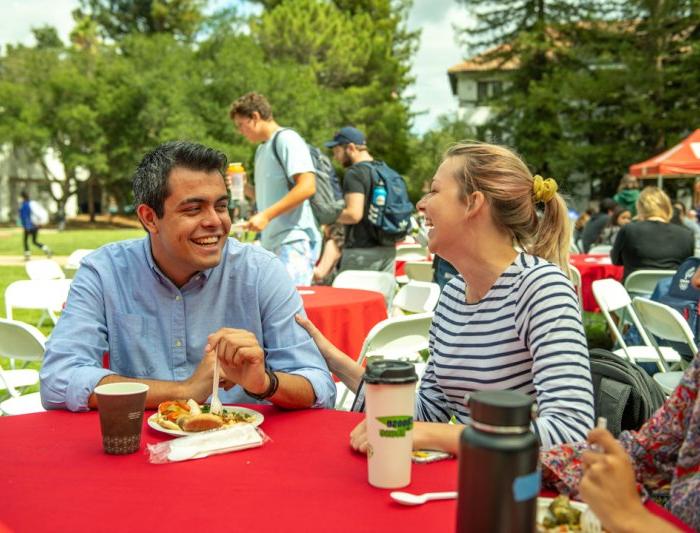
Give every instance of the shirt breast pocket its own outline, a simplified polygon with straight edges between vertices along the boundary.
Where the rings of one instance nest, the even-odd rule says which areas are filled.
[[[123,313],[115,313],[115,326],[113,334],[115,342],[110,343],[110,366],[112,370],[126,377],[158,379],[170,379],[169,376],[159,375],[156,365],[156,360],[159,352],[157,344],[153,340],[153,336],[156,326],[155,318],[135,314]]]

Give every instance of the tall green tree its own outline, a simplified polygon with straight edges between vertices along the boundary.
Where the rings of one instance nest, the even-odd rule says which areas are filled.
[[[193,38],[203,22],[203,8],[207,5],[207,0],[80,0],[80,7],[73,13],[76,19],[88,18],[96,23],[102,37],[118,42],[125,36],[131,33],[151,34],[168,33],[179,39],[189,40]]]

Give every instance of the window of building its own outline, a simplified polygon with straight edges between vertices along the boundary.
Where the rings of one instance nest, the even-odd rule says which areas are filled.
[[[503,90],[503,85],[501,81],[486,80],[482,80],[477,82],[477,101],[482,102],[490,98],[499,96]]]

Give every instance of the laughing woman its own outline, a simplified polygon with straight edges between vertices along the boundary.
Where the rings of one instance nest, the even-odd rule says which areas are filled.
[[[418,392],[416,410],[417,422],[414,427],[414,447],[457,451],[459,434],[470,419],[464,400],[465,394],[483,390],[511,389],[535,397],[539,414],[531,426],[544,449],[558,443],[582,441],[593,424],[593,395],[587,348],[575,292],[566,274],[570,236],[567,208],[553,180],[531,175],[523,161],[506,148],[482,143],[463,143],[450,148],[432,180],[430,192],[417,204],[429,223],[429,249],[453,264],[459,273],[444,287],[430,331],[430,359]],[[329,343],[307,319],[297,319],[313,335],[330,368],[352,390],[358,393],[357,407],[363,407],[362,367]],[[363,422],[351,433],[351,443],[356,450],[366,450],[366,430]],[[457,424],[447,424],[454,415]]]

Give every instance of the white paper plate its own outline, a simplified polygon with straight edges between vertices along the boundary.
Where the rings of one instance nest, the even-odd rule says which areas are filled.
[[[176,436],[182,436],[191,435],[204,432],[188,432],[181,430],[176,430],[165,428],[157,423],[157,413],[153,413],[147,420],[148,425],[153,429],[157,431]],[[257,427],[264,421],[264,417],[260,412],[244,407],[229,405],[225,405],[224,408],[226,411],[244,413],[254,417],[250,424]],[[209,431],[216,431],[232,426],[222,426],[224,427]]]

